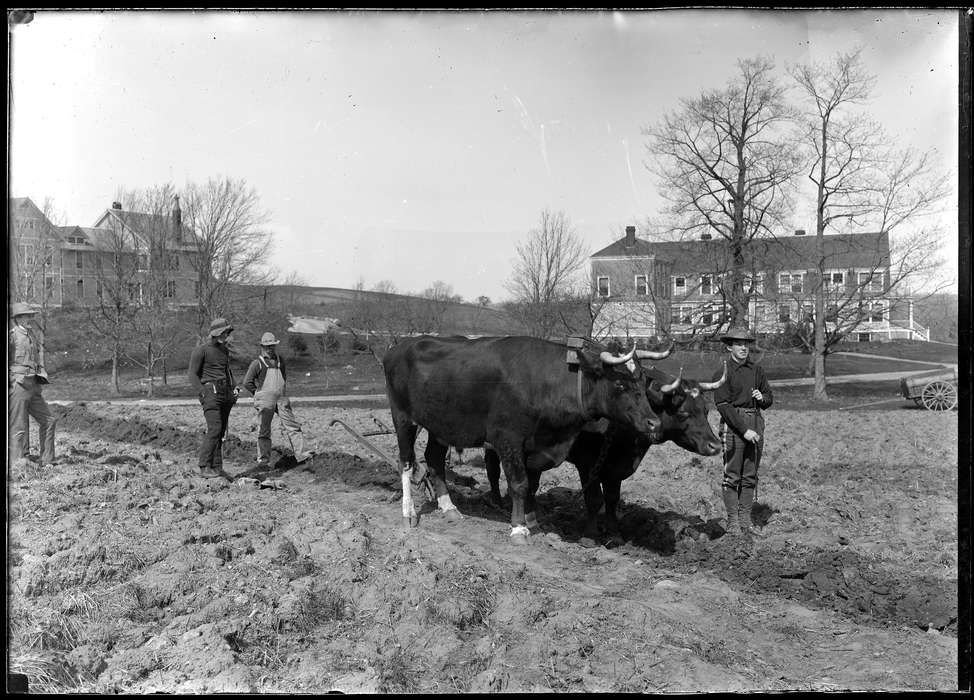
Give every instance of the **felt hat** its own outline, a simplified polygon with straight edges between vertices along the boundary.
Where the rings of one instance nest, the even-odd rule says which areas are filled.
[[[232,325],[224,318],[218,317],[211,322],[209,334],[212,338],[218,336],[225,331],[232,331],[233,329]]]
[[[11,307],[10,316],[13,318],[24,315],[37,315],[37,310],[32,306],[22,302],[15,302]]]
[[[742,340],[748,342],[755,342],[756,338],[752,335],[748,329],[739,326],[735,326],[730,328],[722,335],[721,340],[726,343],[733,340]]]
[[[261,346],[271,346],[279,344],[280,340],[277,340],[274,334],[270,332],[266,332],[261,336],[260,343]]]

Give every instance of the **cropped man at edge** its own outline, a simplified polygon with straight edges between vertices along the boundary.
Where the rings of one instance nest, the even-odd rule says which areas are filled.
[[[227,429],[230,412],[237,400],[239,388],[235,386],[230,365],[230,358],[227,343],[233,328],[225,318],[216,318],[211,323],[207,341],[195,348],[191,354],[188,370],[188,380],[191,386],[197,390],[206,425],[206,432],[199,447],[198,460],[200,475],[205,478],[221,477],[227,479],[231,478],[223,469],[223,459],[222,448]]]
[[[13,323],[8,335],[8,358],[9,362],[8,387],[8,416],[9,464],[36,459],[29,454],[29,418],[34,418],[38,425],[40,461],[44,466],[52,466],[55,462],[55,431],[56,421],[42,393],[44,385],[48,384],[48,376],[45,368],[43,340],[34,326],[34,318],[37,313],[36,309],[24,303],[17,302],[11,305],[10,315]]]
[[[756,338],[745,328],[732,327],[721,337],[732,359],[727,365],[727,381],[714,393],[714,400],[721,417],[720,434],[723,445],[722,495],[727,514],[727,533],[733,538],[740,535],[749,540],[751,535],[751,513],[755,497],[765,429],[765,423],[761,411],[770,407],[773,402],[773,395],[761,365],[750,359],[750,350]],[[716,373],[714,379],[719,379],[720,373]]]

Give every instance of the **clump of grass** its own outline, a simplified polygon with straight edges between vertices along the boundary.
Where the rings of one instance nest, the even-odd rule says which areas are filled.
[[[374,663],[375,668],[379,676],[379,692],[384,694],[399,693],[415,693],[421,690],[419,680],[424,672],[420,669],[413,669],[412,664],[419,656],[409,653],[398,643],[393,646],[382,650]]]
[[[338,621],[350,617],[351,603],[343,594],[328,586],[304,592],[299,598],[297,614],[294,621],[298,631],[307,632],[312,630],[323,622]]]
[[[497,595],[486,576],[475,572],[470,567],[460,571],[457,576],[441,578],[438,582],[434,594],[428,600],[426,606],[427,617],[432,620],[440,620],[452,625],[461,631],[487,625],[490,617],[496,607]]]
[[[9,672],[22,674],[28,677],[28,692],[48,694],[61,693],[78,693],[80,689],[78,682],[72,675],[67,664],[60,654],[55,654],[32,651],[15,655],[10,658]]]

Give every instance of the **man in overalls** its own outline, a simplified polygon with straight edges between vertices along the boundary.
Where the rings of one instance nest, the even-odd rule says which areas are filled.
[[[257,443],[258,451],[258,468],[266,468],[270,467],[271,441],[271,424],[275,413],[279,416],[283,430],[289,441],[296,461],[300,464],[308,460],[313,454],[305,451],[305,443],[301,425],[294,414],[286,390],[286,365],[283,357],[277,354],[276,347],[279,343],[273,333],[268,332],[263,334],[260,341],[261,353],[249,366],[242,386],[254,396],[254,405],[259,415],[259,427]]]
[[[769,408],[774,399],[762,366],[750,360],[750,347],[756,340],[746,328],[732,327],[721,337],[732,359],[727,365],[727,381],[715,391],[714,400],[721,417],[720,434],[723,446],[723,462],[722,495],[727,514],[727,533],[733,537],[740,536],[750,540],[751,509],[755,498],[765,425],[761,410]],[[723,369],[715,374],[714,380],[718,380]]]

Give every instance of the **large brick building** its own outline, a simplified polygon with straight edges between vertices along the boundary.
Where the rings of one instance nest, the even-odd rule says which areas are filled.
[[[92,227],[54,225],[29,198],[12,198],[8,203],[10,234],[10,271],[9,292],[12,298],[49,307],[94,306],[104,297],[106,286],[124,284],[134,300],[146,303],[150,294],[157,293],[166,306],[185,306],[195,304],[198,298],[197,248],[193,232],[183,225],[177,197],[168,215],[155,215],[124,211],[118,202],[99,216]]]
[[[731,268],[728,241],[718,236],[686,241],[651,242],[637,238],[635,226],[628,226],[624,237],[591,256],[591,283],[598,312],[593,331],[597,335],[651,337],[666,334],[685,336],[697,333],[715,333],[726,327],[728,289],[723,288]],[[838,321],[850,325],[848,337],[862,341],[900,338],[929,340],[929,332],[913,320],[913,300],[891,288],[889,236],[886,232],[825,235],[825,264],[826,328],[833,329]],[[755,332],[766,334],[782,333],[791,324],[808,322],[814,306],[814,294],[819,285],[819,268],[815,236],[806,236],[804,231],[795,231],[793,235],[751,242],[744,254],[744,269],[749,270],[743,282],[748,294],[747,323]]]

